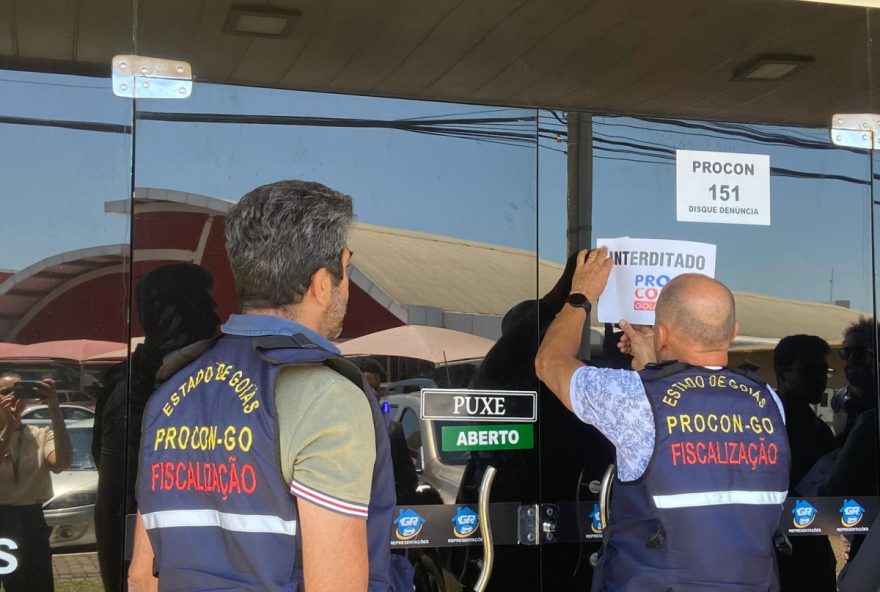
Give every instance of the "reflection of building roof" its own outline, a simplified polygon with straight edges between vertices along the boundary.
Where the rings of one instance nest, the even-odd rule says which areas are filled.
[[[523,300],[535,298],[552,287],[562,274],[563,266],[545,261],[538,261],[533,251],[512,248],[429,234],[363,224],[357,224],[350,241],[354,254],[353,262],[362,273],[400,304],[433,307],[444,311],[474,314],[503,315],[514,305]],[[536,262],[539,266],[537,279],[535,271]]]
[[[360,326],[350,337],[405,323],[445,327],[492,338],[500,335],[500,318],[512,305],[547,292],[562,274],[562,265],[537,259],[535,252],[443,236],[357,223],[350,241],[354,252],[352,280],[368,305],[354,305],[355,313],[373,324]],[[125,318],[125,295],[107,293],[121,288],[122,283],[82,286],[92,280],[131,272],[134,281],[147,268],[128,269],[129,246],[123,244],[82,249],[56,255],[27,267],[0,283],[0,340],[15,340],[41,312],[65,295],[76,302],[65,303],[64,311],[84,311],[83,301],[108,318]],[[150,188],[136,190],[135,205],[138,216],[133,266],[174,261],[194,261],[214,269],[215,293],[221,311],[235,310],[234,298],[222,243],[222,222],[212,227],[213,216],[222,219],[232,202],[190,193]],[[736,293],[740,334],[748,337],[737,342],[745,347],[770,348],[779,337],[795,333],[817,334],[832,343],[839,343],[844,328],[865,314],[828,304],[797,301],[743,292]],[[125,340],[125,335],[95,330],[92,318],[70,335],[59,333],[60,324],[71,321],[58,311],[42,320],[47,327],[25,340],[45,340],[47,334],[56,338],[83,338]],[[128,213],[128,200],[106,203],[107,212]],[[167,229],[165,213],[178,213],[177,225]],[[139,231],[146,238],[136,239]]]
[[[735,292],[737,311],[737,318],[740,324],[740,334],[745,336],[778,339],[787,335],[802,333],[820,336],[831,344],[839,344],[842,340],[843,330],[849,325],[870,314],[830,304],[792,300],[745,292]]]

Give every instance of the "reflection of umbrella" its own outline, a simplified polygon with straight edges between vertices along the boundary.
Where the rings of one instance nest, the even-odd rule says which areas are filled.
[[[123,344],[118,344],[120,348],[89,357],[86,361],[93,362],[119,360],[124,360],[128,358],[129,354],[135,350],[138,345],[144,343],[144,337],[136,337],[131,339],[131,344],[130,349]]]
[[[0,359],[62,359],[82,362],[97,356],[125,348],[126,344],[118,342],[90,340],[80,339],[82,340],[72,340],[50,341],[18,346],[9,350],[0,349]]]
[[[12,354],[17,351],[24,347],[23,345],[14,343],[0,342],[0,357],[4,357],[8,354]]]
[[[339,348],[344,355],[380,355],[406,357],[426,360],[436,364],[461,360],[483,358],[494,344],[493,340],[449,329],[417,325],[407,325],[377,332],[349,340],[340,344]]]

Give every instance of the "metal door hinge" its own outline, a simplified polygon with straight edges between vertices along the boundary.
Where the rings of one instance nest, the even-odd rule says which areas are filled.
[[[534,504],[520,506],[519,510],[518,531],[519,543],[525,545],[538,545],[557,542],[558,518],[561,510],[554,504]]]
[[[171,60],[134,55],[116,55],[112,61],[112,75],[113,91],[115,95],[126,98],[149,99],[184,99],[190,97],[192,90],[192,69],[190,63],[180,60]]]
[[[830,132],[832,143],[837,146],[870,150],[880,149],[880,115],[869,114],[837,114],[833,116]]]

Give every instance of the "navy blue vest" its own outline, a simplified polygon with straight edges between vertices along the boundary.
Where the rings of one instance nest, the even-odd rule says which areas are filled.
[[[228,589],[256,591],[302,591],[302,568],[295,560],[299,543],[297,503],[281,473],[274,385],[281,367],[298,364],[325,364],[364,388],[360,374],[352,364],[308,341],[303,335],[255,337],[224,335],[213,347],[162,385],[149,400],[144,416],[137,496],[155,556],[161,591]],[[388,538],[396,502],[388,436],[383,417],[374,398],[365,394],[370,402],[375,427],[377,460],[374,467],[367,525],[370,592],[411,589],[392,572]]]
[[[777,587],[773,536],[780,521],[781,505],[787,493],[790,458],[784,422],[776,402],[760,379],[732,369],[710,370],[677,363],[648,367],[640,374],[654,414],[656,435],[653,455],[645,474],[634,482],[615,481],[612,491],[609,516],[600,562],[594,574],[593,591],[692,592],[712,590],[766,592]]]

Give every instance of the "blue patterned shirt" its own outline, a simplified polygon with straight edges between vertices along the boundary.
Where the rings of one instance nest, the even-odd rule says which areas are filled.
[[[583,366],[573,373],[570,385],[570,396],[574,413],[583,421],[594,426],[616,447],[618,477],[623,481],[635,480],[643,475],[653,454],[655,435],[655,422],[652,410],[639,374],[634,371]],[[773,389],[766,387],[779,408],[784,422],[785,416],[781,402]]]

